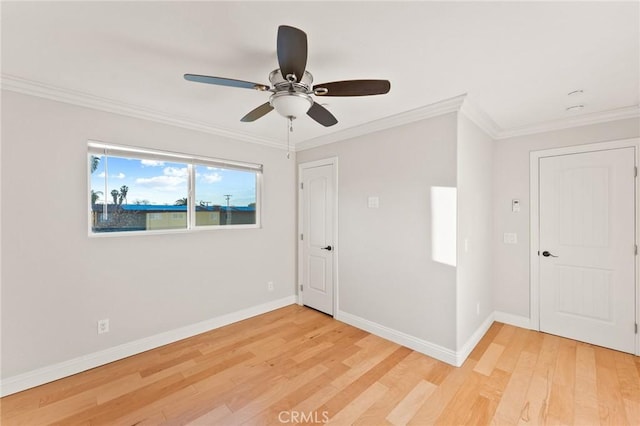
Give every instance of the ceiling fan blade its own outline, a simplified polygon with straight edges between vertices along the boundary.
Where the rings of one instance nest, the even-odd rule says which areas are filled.
[[[387,80],[348,80],[344,81],[339,81],[320,84],[314,86],[314,91],[317,96],[364,96],[384,94],[388,93],[390,89],[390,82]]]
[[[252,122],[260,118],[268,113],[274,109],[268,101],[248,113],[240,120],[243,122]]]
[[[334,125],[338,122],[336,118],[325,108],[316,102],[315,101],[307,113],[307,115],[325,127],[329,127]]]
[[[307,58],[307,36],[302,30],[289,26],[279,26],[277,37],[277,54],[280,70],[283,78],[287,79],[287,75],[295,75],[297,82],[301,81],[306,68]]]
[[[242,88],[253,89],[261,91],[265,91],[270,89],[270,87],[262,84],[239,80],[225,78],[219,77],[198,75],[192,74],[185,74],[184,78],[189,81],[218,85],[225,86]]]

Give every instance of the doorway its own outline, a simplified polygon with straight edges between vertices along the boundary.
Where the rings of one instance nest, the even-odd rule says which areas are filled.
[[[541,331],[630,353],[636,353],[637,313],[637,266],[636,243],[637,203],[636,170],[638,150],[636,143],[605,143],[532,153],[532,181],[531,202],[532,244],[531,248],[532,296],[531,300],[533,327]]]
[[[299,303],[333,316],[337,308],[336,294],[337,224],[337,157],[329,159],[300,164],[299,169],[299,233],[298,237],[299,249],[299,259],[298,263],[299,277]]]

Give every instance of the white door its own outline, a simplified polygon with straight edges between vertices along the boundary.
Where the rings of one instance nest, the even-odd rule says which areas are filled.
[[[300,237],[301,251],[301,293],[303,304],[333,316],[334,280],[333,270],[335,251],[334,235],[335,201],[334,163],[314,166],[302,164],[301,169],[301,182],[300,195],[301,233]]]
[[[633,353],[635,348],[635,198],[635,149],[631,147],[540,158],[539,162],[540,298],[540,330],[546,332],[626,352]]]

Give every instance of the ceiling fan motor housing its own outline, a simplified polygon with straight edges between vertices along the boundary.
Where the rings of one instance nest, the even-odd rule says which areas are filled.
[[[297,77],[291,81],[282,76],[280,69],[276,69],[269,74],[269,79],[276,92],[281,91],[288,91],[293,90],[297,92],[310,93],[311,91],[313,80],[313,76],[307,71],[305,71],[301,79]]]
[[[305,71],[300,81],[295,78],[291,78],[291,76],[283,77],[279,68],[270,73],[269,78],[274,91],[269,100],[270,105],[274,107],[279,114],[287,118],[296,118],[305,114],[310,109],[314,102],[309,93],[312,93],[311,86],[312,88],[313,77],[309,72]]]

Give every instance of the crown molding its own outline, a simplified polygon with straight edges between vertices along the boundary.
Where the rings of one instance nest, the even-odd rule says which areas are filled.
[[[286,146],[275,140],[257,137],[252,135],[217,127],[205,122],[190,119],[139,106],[102,97],[79,91],[67,89],[6,74],[2,74],[0,79],[1,89],[6,90],[99,110],[111,113],[147,120],[233,139],[267,146],[280,149],[286,150]]]
[[[460,111],[463,114],[487,134],[491,139],[497,139],[501,132],[500,128],[491,118],[491,117],[468,97],[467,97],[461,106]]]
[[[296,152],[372,133],[454,112],[462,113],[495,140],[535,134],[631,118],[640,118],[640,105],[636,105],[615,109],[507,129],[503,129],[499,126],[465,94],[451,98],[318,137],[298,142],[294,148]],[[131,117],[148,120],[160,123],[211,134],[235,140],[253,143],[283,150],[288,149],[281,141],[259,137],[249,134],[218,127],[211,124],[139,106],[97,96],[87,93],[63,88],[6,74],[0,74],[0,88],[15,92]]]
[[[499,131],[494,139],[504,139],[541,133],[566,129],[570,128],[590,125],[631,118],[640,118],[640,104],[626,107],[577,116],[567,118],[558,120],[548,121],[531,125],[523,126]]]
[[[296,146],[296,151],[304,150],[372,133],[407,124],[453,112],[459,111],[467,96],[468,95],[464,94],[404,112],[352,127],[326,135],[300,142]]]

